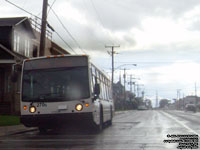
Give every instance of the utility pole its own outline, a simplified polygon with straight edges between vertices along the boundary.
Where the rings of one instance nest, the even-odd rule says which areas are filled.
[[[43,4],[42,17],[41,33],[40,40],[40,54],[38,55],[43,56],[44,56],[45,52],[46,37],[46,31],[47,17],[47,12],[48,0],[43,0]]]
[[[132,92],[132,75],[130,75],[130,92]]]
[[[129,81],[130,79],[130,82],[128,82],[130,86],[130,92],[133,92],[132,88],[133,90],[133,84],[134,86],[134,93],[135,91],[135,82],[132,81],[132,79],[136,79],[137,78],[133,78],[132,75],[131,73],[130,77]]]
[[[142,96],[142,100],[144,101],[145,90],[144,92],[144,90],[141,92]]]
[[[124,80],[124,100],[126,100],[126,85],[125,87],[126,81],[126,69],[124,67],[124,76],[123,74]]]
[[[119,79],[120,85],[121,83],[121,69],[120,72]]]
[[[134,93],[136,96],[136,81],[132,82],[132,83],[134,86]],[[132,79],[136,80],[134,79],[140,80],[140,78],[132,78]]]
[[[112,84],[112,96],[113,94],[113,90],[114,76],[114,54],[116,54],[116,52],[114,50],[115,47],[121,47],[119,46],[105,46],[105,48],[112,48],[112,51],[111,52],[107,52],[111,55],[112,59],[112,76],[111,80]]]
[[[177,89],[177,100],[180,100],[180,93],[181,89]]]
[[[137,84],[137,97],[140,97],[140,90],[143,90],[139,87],[141,86],[144,86],[144,84]]]
[[[133,82],[134,86],[134,93],[136,96],[136,88],[135,85],[136,87],[136,82]]]
[[[139,90],[140,92],[139,84],[137,84],[137,97],[139,97]]]

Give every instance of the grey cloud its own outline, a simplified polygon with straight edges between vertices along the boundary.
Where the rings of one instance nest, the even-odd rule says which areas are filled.
[[[196,16],[194,16],[196,17],[192,19],[196,21],[191,21],[191,22],[188,27],[187,29],[191,31],[200,31],[200,15]]]
[[[141,20],[145,17],[152,16],[161,16],[170,17],[176,19],[177,19],[182,16],[185,12],[190,10],[194,8],[196,6],[200,4],[200,2],[196,0],[180,0],[182,1],[176,0],[92,0],[95,5],[95,6],[104,25],[104,27],[112,31],[126,31],[133,27],[135,27],[140,28],[141,24]],[[84,5],[87,5],[87,7],[83,7],[83,4],[84,3],[80,4],[80,1],[72,1],[72,5],[77,8],[86,13],[89,18],[89,19],[98,20],[94,10],[94,8],[92,8],[91,0],[83,0],[85,4]]]

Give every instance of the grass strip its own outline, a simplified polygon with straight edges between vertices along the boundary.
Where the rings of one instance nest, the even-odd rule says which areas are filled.
[[[19,116],[7,115],[0,115],[0,126],[4,126],[19,125],[20,123],[20,121]]]

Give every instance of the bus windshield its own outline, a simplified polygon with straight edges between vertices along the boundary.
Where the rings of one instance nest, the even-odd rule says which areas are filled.
[[[90,94],[89,90],[88,69],[87,65],[83,67],[76,67],[58,68],[50,69],[28,70],[24,70],[23,74],[22,101],[26,101],[33,102],[37,101],[41,102],[46,102],[65,101],[76,100],[89,98]]]

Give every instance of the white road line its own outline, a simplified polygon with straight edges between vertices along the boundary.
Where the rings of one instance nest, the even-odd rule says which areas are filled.
[[[182,123],[182,122],[178,120],[174,117],[173,116],[168,114],[168,113],[162,111],[161,113],[162,113],[169,118],[170,118],[176,122],[180,125],[187,129],[189,131],[197,135],[199,135],[199,133],[198,133],[186,125]]]

